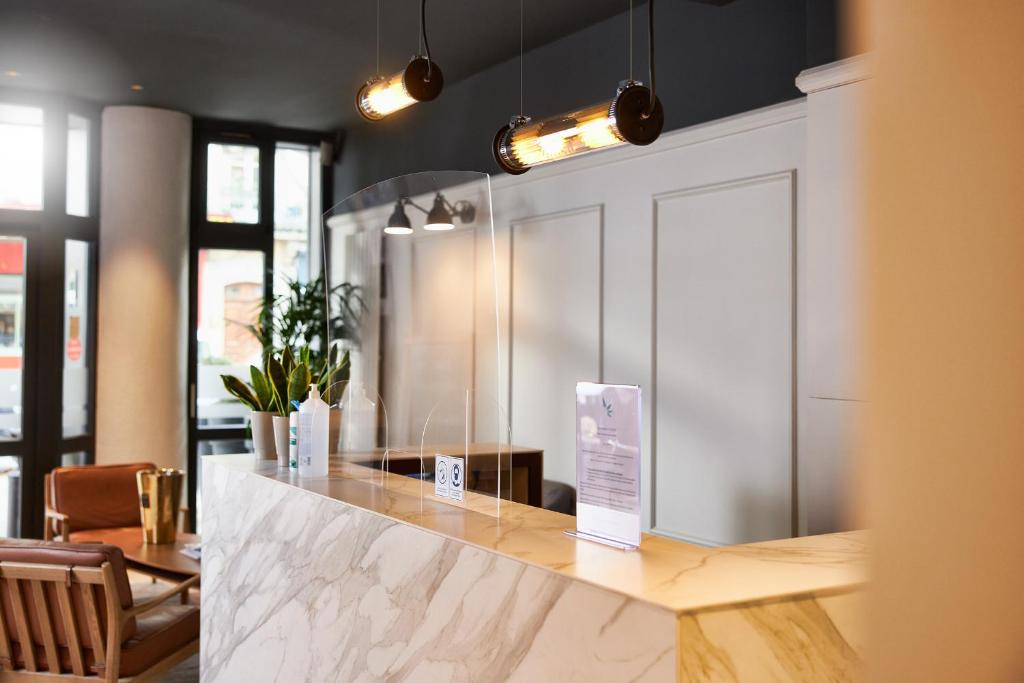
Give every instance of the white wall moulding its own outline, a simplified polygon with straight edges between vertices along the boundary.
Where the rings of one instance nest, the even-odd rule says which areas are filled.
[[[802,71],[795,80],[796,85],[805,95],[866,80],[871,77],[869,60],[870,56],[865,54],[861,54]]]
[[[99,301],[97,332],[97,395],[96,460],[99,464],[151,460],[161,466],[184,467],[187,447],[186,406],[188,215],[192,120],[188,115],[152,107],[106,107],[102,116]]]
[[[545,478],[576,486],[575,389],[577,381],[601,381],[602,210],[600,206],[519,220],[511,225],[511,299],[510,303],[511,347],[511,389],[512,443],[545,448]]]
[[[865,144],[863,107],[870,84],[867,56],[859,56],[803,72],[797,79],[797,85],[807,94],[807,279],[803,294],[806,300],[806,377],[800,422],[801,440],[808,451],[800,458],[798,488],[806,494],[800,510],[798,528],[801,533],[813,533],[817,530],[835,531],[849,528],[850,521],[845,513],[852,447],[852,427],[865,397],[860,378],[861,308],[856,294],[860,289],[860,246],[864,232],[862,182],[864,171],[862,152]]]
[[[655,197],[655,382],[657,397],[654,437],[659,450],[654,465],[656,512],[653,523],[655,531],[703,543],[719,544],[785,537],[791,533],[792,488],[795,418],[794,252],[795,180],[792,171],[710,185]]]

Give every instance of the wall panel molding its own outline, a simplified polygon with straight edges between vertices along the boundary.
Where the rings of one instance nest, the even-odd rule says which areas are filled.
[[[788,536],[793,526],[797,423],[796,228],[796,169],[770,173],[665,192],[653,197],[655,222],[652,256],[652,366],[651,489],[651,524],[654,531],[693,542],[713,545]],[[719,313],[697,303],[686,304],[687,292],[673,287],[670,302],[706,321],[696,336],[718,325],[735,328],[738,317],[760,326],[758,346],[774,341],[776,356],[757,360],[759,348],[747,349],[734,330],[717,339],[705,339],[688,348],[678,337],[672,352],[684,351],[704,359],[701,363],[685,358],[670,364],[659,361],[661,329],[660,302],[665,277],[664,260],[676,261],[684,283],[688,270],[701,268],[683,253],[667,254],[666,250],[680,247],[678,234],[663,236],[663,230],[702,229],[703,225],[669,224],[665,221],[679,201],[716,199],[721,193],[736,193],[704,218],[717,221],[718,214],[736,222],[750,212],[750,220],[774,218],[774,223],[757,224],[754,231],[735,242],[735,253],[718,253],[719,244],[729,240],[724,231],[744,229],[733,221],[693,240],[693,247],[707,249],[703,260],[724,257],[722,262],[713,262],[709,275],[714,291],[695,291],[697,299],[716,298],[742,308],[763,284],[753,281],[739,299],[731,289],[740,286],[748,271],[765,277],[766,297],[755,308]],[[685,385],[711,381],[701,389],[702,403],[733,415],[719,422],[710,411],[700,419],[691,412],[673,413],[665,427],[673,443],[661,438],[660,408],[671,410],[679,405],[678,399],[666,407],[659,391],[659,380],[670,377],[675,391],[686,392]],[[701,507],[721,512],[681,522],[677,495],[696,497],[709,490],[711,494]],[[679,461],[659,459],[659,453],[699,460],[682,467],[704,477],[698,485],[674,474],[666,479],[659,464],[663,460],[666,472],[680,469]],[[714,462],[699,464],[700,456],[709,451],[738,462],[732,471]],[[758,382],[752,388],[731,374],[732,364],[745,367]],[[769,462],[754,479],[746,473],[757,470],[760,458],[747,451],[763,448]],[[735,351],[731,362],[714,369],[723,348]],[[743,254],[746,242],[761,239],[757,254]],[[731,444],[745,426],[752,435],[745,444]],[[779,315],[758,317],[761,309],[775,306]],[[734,259],[746,266],[730,273]],[[778,234],[766,238],[758,232],[769,229]],[[743,515],[744,504],[753,514]],[[763,422],[752,428],[747,422]],[[719,517],[723,523],[707,522]],[[671,492],[660,496],[659,489]]]

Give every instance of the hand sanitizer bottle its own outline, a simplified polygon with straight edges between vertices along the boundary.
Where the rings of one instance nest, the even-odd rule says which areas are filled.
[[[328,473],[329,406],[321,398],[316,384],[310,386],[308,399],[300,405],[299,412],[298,459],[298,473],[300,477],[326,477]]]
[[[299,423],[298,402],[296,401],[296,409],[289,414],[289,469],[296,472],[298,468],[298,441]]]

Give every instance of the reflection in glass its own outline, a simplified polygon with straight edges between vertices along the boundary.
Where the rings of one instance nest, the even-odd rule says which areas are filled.
[[[84,451],[71,452],[63,453],[61,459],[61,466],[65,467],[70,466],[80,466],[88,464],[88,454]]]
[[[66,213],[70,215],[85,217],[89,215],[88,196],[89,182],[89,173],[88,162],[89,156],[88,141],[90,121],[86,118],[70,114],[68,118],[67,148],[66,189]]]
[[[43,110],[38,108],[0,104],[0,209],[41,210],[43,205]]]
[[[16,440],[22,437],[22,396],[25,314],[25,281],[26,243],[23,238],[0,237],[0,440]]]
[[[197,297],[197,392],[196,403],[198,427],[240,427],[245,425],[248,409],[225,391],[220,374],[229,374],[245,378],[249,377],[249,364],[261,366],[261,344],[249,329],[257,320],[263,297],[264,258],[260,251],[203,249],[198,254]]]
[[[64,340],[63,351],[63,437],[68,438],[87,434],[90,414],[89,395],[89,371],[88,362],[91,340],[89,333],[92,313],[91,309],[92,265],[92,244],[83,241],[67,240],[65,244]]]
[[[260,214],[259,193],[260,189],[259,170],[259,149],[254,146],[211,143],[208,147],[207,162],[207,220],[213,222],[255,224],[259,222]]]
[[[288,281],[308,282],[311,275],[310,243],[311,229],[318,226],[321,204],[320,151],[318,147],[278,144],[275,154],[274,179],[274,294],[280,295],[285,293]]]
[[[344,338],[332,333],[332,341],[351,352],[351,387],[359,387],[358,395],[371,398],[341,406],[340,455],[348,461],[389,470],[388,484],[427,498],[433,494],[433,467],[436,454],[466,457],[467,492],[511,495],[508,408],[496,397],[506,397],[507,361],[499,345],[497,301],[507,299],[495,270],[495,239],[491,220],[489,178],[483,173],[427,172],[394,178],[365,189],[331,208],[324,216],[324,244],[329,248],[329,287],[347,285],[358,289],[363,307],[356,323],[357,333]],[[410,233],[397,238],[384,232],[397,207],[422,206],[428,214],[442,195],[446,212],[459,211],[458,221],[447,215],[444,232],[423,229],[422,218],[412,222]],[[465,502],[492,510],[491,501],[471,496]],[[342,312],[332,299],[329,312],[332,317]],[[421,480],[412,486],[406,477]]]

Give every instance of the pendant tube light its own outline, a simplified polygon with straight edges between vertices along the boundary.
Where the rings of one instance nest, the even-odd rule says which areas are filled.
[[[515,117],[495,135],[493,147],[494,158],[504,171],[516,175],[524,173],[532,167],[620,144],[649,145],[658,138],[664,125],[664,111],[653,89],[654,66],[653,33],[653,0],[649,0],[649,39],[651,88],[633,79],[622,80],[610,101],[604,101],[579,110],[536,121],[521,114]]]
[[[443,73],[437,64],[431,59],[429,45],[426,34],[425,11],[426,0],[420,1],[421,40],[425,54],[414,56],[403,70],[387,77],[378,75],[363,84],[358,91],[356,97],[356,107],[361,116],[367,121],[379,121],[396,112],[418,102],[432,101],[438,97],[443,87]]]

